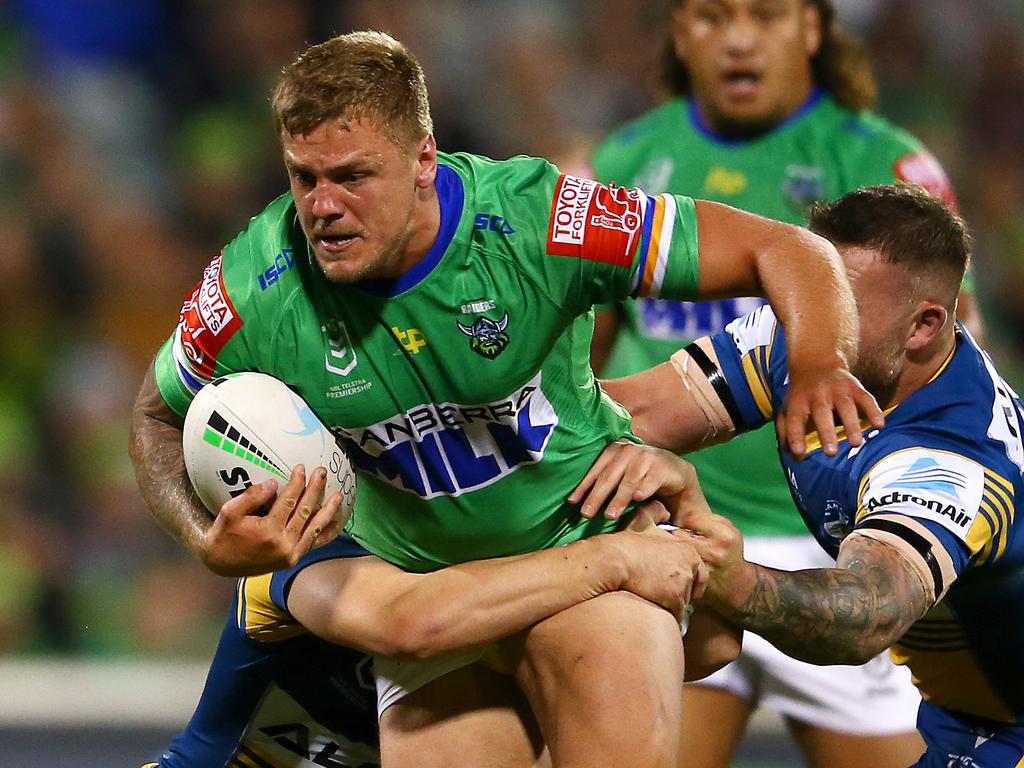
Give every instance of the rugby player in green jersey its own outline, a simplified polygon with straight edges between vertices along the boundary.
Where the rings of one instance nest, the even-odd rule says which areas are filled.
[[[864,186],[901,181],[920,184],[955,208],[953,194],[939,164],[915,138],[871,113],[876,91],[865,54],[855,41],[835,25],[832,0],[684,0],[674,5],[671,40],[665,56],[665,83],[675,96],[614,133],[591,157],[596,180],[713,199],[772,218],[803,225],[810,205]],[[794,661],[757,636],[750,636],[738,662],[685,691],[684,743],[701,748],[683,750],[686,768],[726,768],[752,711],[762,702],[781,712],[810,765],[836,768],[866,762],[879,767],[905,765],[910,751],[920,749],[913,724],[918,698],[907,674],[882,657],[862,667],[820,668]],[[689,457],[699,469],[711,506],[734,521],[746,537],[748,555],[757,562],[793,569],[827,564],[828,559],[805,530],[775,457],[775,436],[766,428]],[[694,303],[641,298],[598,313],[593,367],[609,378],[634,373],[663,361],[687,341],[712,334],[761,303],[757,298]],[[961,295],[959,310],[976,336],[978,323],[970,295]]]
[[[808,419],[814,422],[828,451],[837,450],[836,416],[853,442],[861,439],[860,415],[881,424],[878,406],[848,371],[856,355],[856,309],[835,248],[806,230],[690,198],[615,188],[560,173],[548,162],[527,157],[501,161],[436,151],[422,70],[402,44],[380,33],[351,33],[310,48],[283,71],[272,100],[291,191],[266,207],[207,267],[144,383],[134,412],[132,450],[141,489],[157,519],[216,573],[254,575],[292,564],[331,526],[338,500],[283,494],[258,516],[273,488],[249,491],[241,513],[213,517],[194,499],[182,462],[180,421],[197,390],[217,376],[240,370],[259,370],[288,382],[340,437],[359,472],[360,487],[348,532],[361,546],[407,571],[433,571],[445,565],[548,548],[616,528],[616,521],[582,519],[564,495],[609,441],[628,435],[629,415],[600,392],[589,366],[592,305],[640,294],[680,299],[763,294],[772,302],[789,339],[792,381],[778,430],[795,454],[803,453]],[[678,623],[670,613],[631,595],[615,591],[561,612],[496,648],[477,649],[453,684],[450,666],[377,663],[382,756],[389,765],[433,766],[432,757],[450,753],[470,719],[454,717],[475,669],[497,662],[517,677],[556,765],[675,766],[678,747],[683,662]]]

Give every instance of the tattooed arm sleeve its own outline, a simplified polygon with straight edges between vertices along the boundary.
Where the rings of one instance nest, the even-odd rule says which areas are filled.
[[[187,478],[182,451],[182,420],[166,403],[157,386],[152,365],[147,373],[133,409],[130,451],[139,487],[146,502],[158,522],[200,560],[204,559],[204,536],[214,519],[195,495]]]
[[[896,547],[855,533],[844,542],[835,568],[788,572],[755,566],[752,587],[744,596],[736,596],[727,617],[741,626],[762,636],[789,656],[817,664],[858,664],[867,661],[897,641],[911,625],[931,607],[935,597],[928,594],[918,571]]]

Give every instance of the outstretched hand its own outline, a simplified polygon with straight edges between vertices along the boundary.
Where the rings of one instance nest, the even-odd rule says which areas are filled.
[[[345,522],[337,517],[344,496],[338,491],[324,503],[323,498],[327,475],[323,466],[315,469],[307,486],[304,466],[298,464],[292,471],[290,479],[279,494],[276,481],[268,481],[250,487],[243,493],[225,503],[204,538],[204,561],[209,568],[220,575],[237,577],[258,575],[294,565],[308,551],[333,539]]]
[[[876,428],[884,427],[884,416],[875,399],[847,369],[841,367],[817,368],[807,371],[791,367],[788,393],[782,411],[776,418],[776,428],[780,445],[784,446],[797,458],[802,457],[807,449],[805,436],[809,428],[817,431],[824,454],[834,457],[838,451],[837,420],[841,425],[851,446],[860,446],[863,442],[861,416]]]

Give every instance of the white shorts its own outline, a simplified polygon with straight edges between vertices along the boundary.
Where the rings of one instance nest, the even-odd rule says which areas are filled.
[[[745,631],[740,657],[714,674],[694,684],[726,690],[754,704],[767,704],[787,718],[829,730],[859,735],[884,735],[914,731],[921,697],[913,685],[908,668],[894,665],[887,652],[860,666],[817,666],[790,658],[759,636]],[[744,540],[745,558],[753,562],[783,570],[834,567],[835,563],[810,535],[787,537],[751,537]]]
[[[403,661],[382,657],[374,657],[374,671],[376,682],[378,719],[386,709],[419,689],[451,672],[478,662],[485,664],[490,668],[506,672],[496,658],[496,644],[472,649],[459,653],[444,656],[436,659]]]

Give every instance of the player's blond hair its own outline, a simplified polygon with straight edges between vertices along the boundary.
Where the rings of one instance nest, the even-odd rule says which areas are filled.
[[[359,31],[335,37],[307,49],[282,71],[271,99],[273,116],[278,132],[296,136],[306,135],[325,121],[337,118],[374,121],[404,151],[433,131],[428,96],[422,69],[417,59],[404,45],[387,34],[373,31]]]
[[[859,112],[876,108],[878,90],[865,46],[861,40],[841,27],[836,20],[835,8],[832,0],[802,0],[817,9],[821,20],[822,38],[819,52],[810,60],[815,83],[827,91],[838,104],[853,112]],[[690,75],[685,63],[676,56],[674,42],[670,34],[663,53],[662,87],[674,96],[689,96],[693,90]],[[683,6],[687,0],[672,0],[673,7]]]

